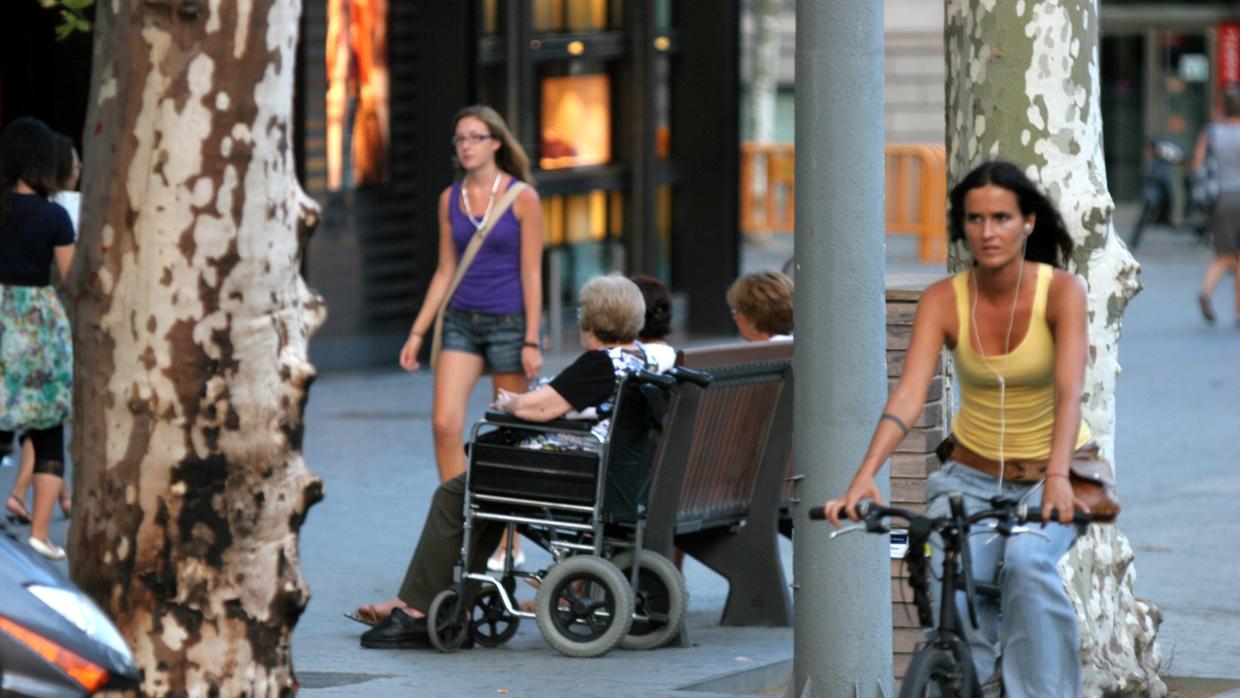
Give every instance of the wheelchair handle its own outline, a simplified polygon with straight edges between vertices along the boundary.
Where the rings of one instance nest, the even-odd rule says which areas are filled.
[[[713,380],[713,376],[708,372],[677,366],[667,372],[679,382],[689,382],[701,387],[707,387]]]
[[[677,382],[675,377],[664,374],[659,374],[644,370],[640,370],[632,374],[633,379],[640,383],[652,384],[665,389],[673,387]]]

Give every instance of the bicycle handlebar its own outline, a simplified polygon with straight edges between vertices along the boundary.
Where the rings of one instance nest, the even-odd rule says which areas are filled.
[[[1021,507],[1013,504],[1012,506],[990,509],[977,512],[967,517],[966,521],[969,525],[988,518],[1005,518],[1009,510],[1013,510],[1019,523],[1041,522],[1041,507]],[[910,521],[923,516],[910,511],[878,505],[870,501],[862,501],[857,504],[857,513],[862,518],[877,518],[895,517]],[[1091,523],[1094,517],[1086,512],[1075,511],[1072,523],[1076,525],[1085,525]],[[814,506],[807,511],[811,520],[826,520],[826,512],[824,506]],[[1052,512],[1052,520],[1057,521],[1058,517]],[[841,510],[841,516],[845,511]]]

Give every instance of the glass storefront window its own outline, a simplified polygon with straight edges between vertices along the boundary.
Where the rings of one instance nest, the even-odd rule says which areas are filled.
[[[369,185],[383,185],[389,181],[388,153],[389,145],[389,91],[387,35],[387,0],[330,0],[328,4],[326,52],[326,153],[328,190],[336,191]]]
[[[542,197],[544,227],[544,245],[549,246],[572,245],[587,242],[602,241],[609,237],[616,238],[620,236],[623,224],[623,193],[596,189],[583,194],[557,195]]]
[[[623,14],[621,0],[532,0],[531,9],[532,30],[537,33],[591,32],[618,29],[622,26]]]
[[[539,166],[544,169],[555,169],[609,163],[611,159],[611,101],[610,78],[607,74],[596,74],[544,77],[541,83],[541,124]]]
[[[497,36],[499,33],[499,0],[483,0],[483,23],[484,35],[489,36]]]

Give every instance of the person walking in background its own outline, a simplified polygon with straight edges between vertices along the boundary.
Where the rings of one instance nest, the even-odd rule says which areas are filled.
[[[15,431],[23,431],[33,450],[33,481],[35,494],[29,543],[37,552],[51,559],[62,559],[66,553],[49,539],[50,520],[64,473],[64,423],[69,417],[72,404],[72,353],[70,328],[65,312],[49,281],[53,259],[62,278],[67,276],[74,254],[74,232],[67,212],[46,198],[57,190],[55,134],[39,120],[21,117],[0,132],[0,376],[0,445],[11,443]],[[5,509],[14,514],[17,503],[11,495]]]
[[[992,495],[1001,494],[1041,506],[1044,526],[1039,534],[990,540],[985,535],[969,538],[974,579],[999,582],[1002,600],[977,599],[978,625],[964,624],[980,683],[986,683],[1000,669],[1005,693],[1013,698],[1070,697],[1082,694],[1078,620],[1055,565],[1077,539],[1075,526],[1046,524],[1051,519],[1070,524],[1074,509],[1089,511],[1075,496],[1068,475],[1073,453],[1091,448],[1092,433],[1080,415],[1088,345],[1084,280],[1064,269],[1074,245],[1055,206],[1012,162],[992,161],[973,169],[950,194],[950,238],[966,241],[974,263],[969,269],[929,286],[918,304],[904,372],[880,416],[866,454],[846,492],[824,504],[828,519],[838,527],[842,511],[857,521],[856,504],[866,498],[882,503],[875,475],[919,417],[943,347],[951,348],[960,386],[959,409],[952,422],[949,458],[927,481],[927,517],[947,515],[950,493],[964,493],[966,514],[989,508]],[[942,552],[932,555],[932,565],[942,570]],[[940,598],[934,571],[930,599]],[[958,600],[965,618],[963,592]]]
[[[76,189],[80,175],[80,162],[72,140],[63,134],[56,133],[56,176],[58,188],[48,200],[58,204],[69,214],[76,240],[78,214],[80,202]],[[26,495],[33,481],[35,457],[33,444],[28,434],[19,434],[18,441],[21,445],[19,471],[5,507],[12,518],[20,523],[30,523],[30,516],[26,506]],[[61,512],[67,517],[71,514],[71,494],[67,480],[62,478],[58,495]]]
[[[792,339],[793,327],[794,285],[788,276],[779,271],[764,271],[745,275],[736,280],[727,292],[726,299],[740,335],[748,341],[785,340]]]
[[[463,438],[468,401],[483,371],[491,373],[493,397],[503,390],[521,394],[538,374],[542,365],[540,334],[542,297],[541,276],[543,233],[541,204],[533,186],[528,157],[499,114],[489,107],[477,105],[464,108],[454,117],[452,145],[461,179],[444,190],[439,197],[439,259],[425,298],[400,353],[399,363],[407,371],[416,371],[426,336],[433,331],[441,333],[441,347],[433,366],[434,376],[432,419],[436,459],[441,483],[462,474],[466,467]],[[464,256],[472,241],[476,252],[470,259]],[[515,200],[508,194],[514,186]]]
[[[665,372],[674,366],[676,358],[676,350],[667,342],[666,337],[670,333],[672,318],[672,302],[670,289],[658,279],[652,276],[638,274],[629,277],[641,291],[645,304],[645,317],[643,326],[637,337],[647,352],[655,361],[658,372]]]
[[[1204,173],[1207,156],[1212,157],[1217,169],[1218,197],[1210,217],[1209,226],[1212,235],[1214,255],[1204,274],[1198,299],[1201,313],[1208,324],[1215,324],[1216,318],[1212,298],[1215,287],[1226,273],[1230,272],[1235,276],[1240,270],[1240,178],[1240,88],[1232,85],[1224,94],[1224,118],[1208,125],[1198,137],[1193,158],[1193,173]],[[1236,276],[1235,288],[1236,326],[1240,329],[1240,276]]]

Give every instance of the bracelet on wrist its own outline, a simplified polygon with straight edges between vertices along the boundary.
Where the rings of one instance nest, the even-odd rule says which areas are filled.
[[[523,343],[523,348],[532,348],[541,350],[541,345],[537,342],[527,341]]]
[[[1068,474],[1064,473],[1049,473],[1045,476],[1047,480],[1048,479],[1054,477],[1060,477],[1066,479],[1070,479]]]

